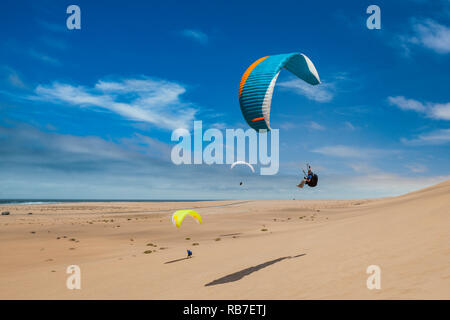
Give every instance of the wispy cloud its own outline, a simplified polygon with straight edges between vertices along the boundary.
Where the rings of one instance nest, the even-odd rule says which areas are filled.
[[[319,153],[323,155],[330,156],[346,158],[355,158],[365,157],[366,153],[361,149],[342,145],[337,145],[335,146],[327,146],[314,149],[312,152]]]
[[[32,100],[52,102],[58,104],[66,104],[86,108],[92,107],[105,109],[120,115],[126,119],[145,122],[164,129],[173,129],[181,127],[189,128],[197,111],[190,103],[183,102],[180,97],[187,90],[179,84],[172,82],[147,78],[138,79],[123,79],[115,81],[98,81],[94,87],[77,86],[69,84],[54,82],[48,85],[40,85],[35,88],[35,95],[28,97]]]
[[[377,168],[370,165],[365,161],[363,162],[352,162],[348,163],[348,166],[353,169],[356,173],[361,174],[374,174],[379,172],[381,171]]]
[[[9,85],[21,89],[27,88],[24,82],[18,72],[10,67],[4,66],[5,67],[0,67],[0,69],[5,75],[7,81]]]
[[[66,32],[67,30],[67,28],[64,20],[60,23],[48,22],[50,21],[42,20],[37,20],[37,23],[43,28],[49,31],[59,33]]]
[[[405,167],[409,169],[411,172],[418,173],[422,173],[427,171],[428,170],[427,166],[421,164],[413,163],[411,164],[406,164]]]
[[[447,103],[443,104],[433,104],[432,106],[429,114],[431,118],[443,120],[450,120],[450,103]]]
[[[388,97],[388,101],[390,104],[399,108],[402,110],[409,110],[424,114],[425,115],[430,118],[438,120],[450,120],[450,103],[440,103],[422,102],[412,99],[408,99],[403,96],[398,96],[394,97]]]
[[[41,131],[28,125],[8,126],[0,126],[0,175],[2,179],[0,186],[0,194],[5,198],[42,198],[127,199],[219,199],[223,198],[244,199],[292,199],[292,181],[298,179],[298,163],[294,163],[296,168],[295,175],[260,176],[248,174],[245,178],[245,190],[239,184],[243,177],[240,173],[231,171],[227,165],[209,166],[205,165],[193,166],[177,166],[172,164],[167,156],[170,146],[159,140],[138,134],[131,137],[114,140],[90,136],[81,136]],[[316,188],[302,192],[304,198],[365,198],[377,196],[391,196],[415,190],[448,179],[448,176],[433,176],[427,175],[411,177],[398,175],[364,166],[366,162],[363,158],[359,164],[352,165],[357,175],[332,174],[318,164],[313,166],[321,176],[321,184]]]
[[[61,66],[61,62],[57,59],[50,56],[44,53],[36,51],[37,50],[31,49],[29,51],[29,55],[33,58],[41,61],[48,64],[55,66]]]
[[[181,33],[183,36],[195,41],[204,45],[208,43],[209,37],[203,32],[199,30],[191,29],[185,29],[181,31]]]
[[[407,99],[403,96],[398,96],[394,97],[390,96],[389,98],[388,96],[388,100],[391,105],[394,105],[403,110],[412,110],[418,112],[424,112],[426,111],[426,107],[420,102],[416,100],[411,99]]]
[[[444,25],[438,23],[430,19],[425,20],[417,22],[413,26],[415,33],[415,37],[411,38],[411,41],[416,44],[419,44],[436,52],[441,54],[445,54],[450,52],[450,28]]]
[[[317,130],[322,131],[326,129],[325,127],[314,121],[312,121],[308,124],[308,128],[312,129],[313,130]]]
[[[91,136],[79,136],[41,131],[27,125],[12,126],[4,127],[0,125],[0,173],[2,180],[0,187],[0,194],[4,197],[40,197],[45,198],[52,197],[115,198],[160,198],[174,197],[173,187],[180,183],[180,178],[187,180],[182,169],[172,164],[165,154],[168,146],[158,140],[140,135],[136,135],[131,139],[122,139],[118,141]]]
[[[322,83],[319,85],[313,86],[300,79],[293,79],[278,83],[278,86],[300,95],[304,96],[309,99],[314,101],[323,103],[325,102],[329,102],[333,99],[334,95],[334,88],[333,84],[329,83]]]
[[[373,148],[357,147],[342,145],[334,145],[332,146],[326,146],[314,149],[311,151],[313,152],[328,156],[343,158],[369,158],[385,156],[388,154],[394,154],[399,152],[395,150],[389,150]]]
[[[64,41],[63,40],[52,37],[46,36],[42,36],[40,39],[43,43],[52,48],[60,50],[65,50],[68,48],[68,44]]]
[[[159,140],[154,138],[137,133],[136,132],[132,138],[124,138],[120,141],[125,144],[130,148],[142,154],[148,154],[153,158],[157,158],[162,159],[167,161],[170,159],[171,149],[170,145]]]
[[[351,122],[347,121],[344,123],[344,124],[346,128],[347,128],[353,131],[354,130],[356,130],[356,128]]]
[[[442,182],[450,178],[448,175],[436,176],[431,176],[427,175],[418,177],[402,176],[396,173],[380,172],[376,172],[378,173],[340,179],[334,186],[334,188],[339,188],[348,189],[353,185],[358,187],[358,192],[363,193],[367,192],[372,196],[379,194],[380,197],[398,195],[403,194],[423,188]]]
[[[407,145],[442,145],[450,143],[450,129],[438,129],[440,130],[435,130],[430,132],[419,135],[415,138],[411,139],[407,139],[405,138],[401,139],[402,143],[406,144]]]
[[[9,161],[17,164],[26,163],[38,164],[44,166],[48,163],[61,163],[72,164],[78,160],[82,163],[88,158],[95,157],[100,160],[126,160],[130,155],[128,151],[118,147],[115,143],[109,142],[99,137],[82,137],[53,133],[46,133],[29,126],[11,127],[0,127],[0,131],[1,151],[6,156],[1,159],[5,163]],[[35,154],[31,155],[34,149]],[[29,156],[28,160],[25,156],[25,155]]]
[[[450,52],[450,28],[431,19],[411,19],[411,30],[408,34],[398,35],[395,43],[399,44],[404,50],[407,55],[409,55],[412,46],[420,46],[428,49],[440,54],[446,54]]]
[[[25,86],[23,82],[20,78],[18,74],[16,73],[11,73],[8,78],[9,81],[13,86],[21,88],[24,88]]]
[[[281,129],[286,130],[290,130],[298,127],[298,124],[293,122],[287,121],[286,122],[282,122],[279,126]]]
[[[333,178],[333,188],[348,190],[354,187],[351,186],[357,186],[358,192],[370,194],[370,197],[379,196],[390,196],[403,194],[409,192],[435,184],[446,180],[450,178],[449,176],[439,176],[423,175],[424,172],[428,171],[427,167],[421,164],[415,163],[411,163],[404,165],[414,174],[410,175],[402,175],[397,172],[388,172],[386,167],[382,169],[370,165],[365,159],[361,161],[353,161],[346,164],[353,169],[356,175],[352,174],[348,174],[344,177],[339,174]],[[325,179],[322,176],[322,181]]]

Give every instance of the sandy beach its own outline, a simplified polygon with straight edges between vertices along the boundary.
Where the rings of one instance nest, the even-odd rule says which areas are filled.
[[[0,216],[0,299],[450,299],[450,180],[438,185],[398,197],[371,200],[287,201],[140,202],[71,203],[36,205],[3,205],[0,210],[10,212],[10,216]],[[176,209],[194,209],[204,218],[201,226],[188,216],[179,230],[171,224],[171,215]],[[78,265],[81,269],[81,290],[67,290],[66,284],[68,265]],[[381,290],[368,290],[366,269],[369,265],[378,265],[381,269]],[[193,250],[193,259],[185,259],[187,248]]]

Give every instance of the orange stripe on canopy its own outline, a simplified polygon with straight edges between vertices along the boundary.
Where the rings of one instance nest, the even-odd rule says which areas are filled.
[[[265,56],[257,60],[246,70],[241,79],[239,89],[239,100],[241,95],[241,94],[246,81],[248,77],[255,67],[269,56]]]
[[[262,120],[264,120],[264,117],[260,117],[256,118],[250,121],[254,122]]]

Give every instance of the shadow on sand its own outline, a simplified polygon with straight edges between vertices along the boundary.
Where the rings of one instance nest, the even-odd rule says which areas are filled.
[[[273,264],[277,263],[283,260],[288,259],[297,258],[305,255],[307,254],[298,254],[300,255],[283,257],[266,262],[255,266],[250,267],[223,277],[215,280],[209,283],[205,284],[205,286],[210,286],[227,283],[237,281],[241,279],[245,276],[249,275],[254,272],[258,271]]]
[[[190,258],[185,257],[185,258],[178,259],[169,261],[164,263],[164,264],[168,264],[177,262],[189,259]]]

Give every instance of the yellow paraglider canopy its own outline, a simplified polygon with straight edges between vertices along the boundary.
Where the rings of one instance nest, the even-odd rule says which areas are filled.
[[[196,211],[192,210],[177,210],[172,216],[172,223],[178,227],[179,228],[180,227],[182,222],[186,216],[187,215],[189,215],[195,219],[197,223],[203,224],[202,223],[202,219],[201,217]]]

